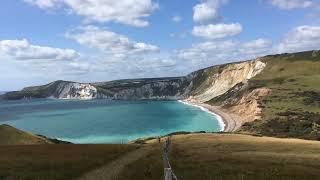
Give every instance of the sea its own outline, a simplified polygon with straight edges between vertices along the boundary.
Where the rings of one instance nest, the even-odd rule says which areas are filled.
[[[209,132],[218,132],[222,130],[221,124],[219,117],[198,107],[192,106],[176,101],[121,101],[99,100],[79,101],[81,100],[63,100],[37,99],[35,100],[0,101],[0,124],[7,124],[22,130],[74,143],[84,144],[115,143],[125,143],[139,138],[159,136],[181,131],[192,132],[204,131]]]

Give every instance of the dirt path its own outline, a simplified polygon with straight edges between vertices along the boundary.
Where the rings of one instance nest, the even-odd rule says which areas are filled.
[[[147,146],[144,146],[125,155],[119,158],[104,166],[90,172],[86,174],[79,178],[79,180],[112,180],[117,179],[118,173],[119,175],[126,165],[130,164],[139,159],[146,156],[151,150],[151,148]]]

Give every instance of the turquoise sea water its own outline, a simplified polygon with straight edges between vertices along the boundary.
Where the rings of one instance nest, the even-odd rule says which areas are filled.
[[[142,137],[157,136],[179,131],[199,131],[216,132],[221,129],[215,116],[203,111],[196,107],[190,106],[174,101],[111,101],[103,100],[81,101],[55,100],[32,100],[30,101],[0,101],[0,124],[8,124],[20,129],[34,133],[77,143],[124,143]]]

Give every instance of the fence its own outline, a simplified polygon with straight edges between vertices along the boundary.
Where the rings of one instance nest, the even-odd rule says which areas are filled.
[[[165,143],[163,145],[163,155],[164,171],[164,176],[165,180],[178,180],[176,176],[173,171],[172,167],[171,167],[168,155],[169,153],[169,148],[171,143],[171,139],[169,136],[167,139],[166,137]]]

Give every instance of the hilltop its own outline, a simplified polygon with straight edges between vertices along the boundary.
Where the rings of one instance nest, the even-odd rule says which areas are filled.
[[[0,125],[0,144],[1,146],[6,145],[32,145],[51,144],[68,144],[68,142],[65,142],[54,139],[51,139],[44,136],[36,135],[26,132],[22,131],[11,126],[7,125],[3,124],[5,125]]]

